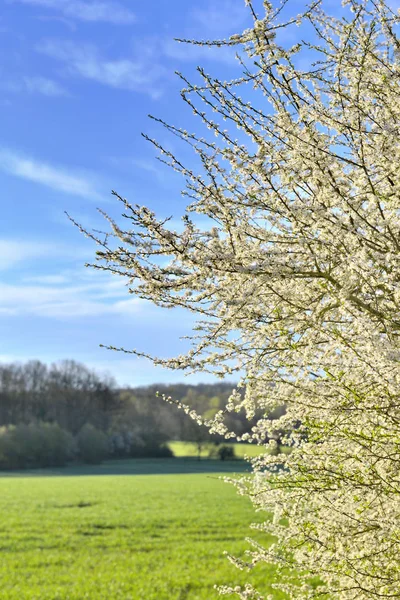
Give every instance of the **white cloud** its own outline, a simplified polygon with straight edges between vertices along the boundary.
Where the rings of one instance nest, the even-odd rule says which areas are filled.
[[[64,62],[70,74],[94,81],[110,87],[147,93],[154,98],[158,98],[161,94],[160,84],[167,74],[165,68],[153,61],[146,52],[138,59],[123,58],[114,60],[103,58],[96,47],[90,44],[78,44],[68,41],[48,40],[37,47],[38,51],[60,61]]]
[[[100,197],[94,182],[94,176],[77,172],[47,163],[25,155],[20,154],[9,149],[0,147],[0,170],[11,175],[40,184],[55,190],[81,197],[88,198],[99,199]]]
[[[88,22],[104,22],[123,25],[132,24],[136,19],[133,12],[119,3],[105,0],[101,1],[94,0],[90,1],[85,0],[12,0],[15,2],[40,7],[57,10],[67,17]]]
[[[24,282],[29,282],[49,284],[59,284],[66,283],[71,280],[75,282],[78,276],[75,269],[73,275],[68,271],[58,272],[55,275],[51,274],[44,274],[32,275],[32,264],[38,264],[42,266],[51,264],[54,259],[58,261],[61,259],[64,263],[71,260],[75,263],[77,261],[85,262],[93,257],[93,250],[83,245],[60,243],[59,240],[45,242],[18,238],[4,238],[0,240],[0,271],[12,270],[16,267],[26,268],[28,275],[24,277]]]
[[[61,96],[68,95],[68,92],[56,82],[52,80],[42,77],[24,77],[23,80],[25,86],[27,90],[32,93],[38,93],[47,96]]]
[[[27,282],[39,284],[54,285],[64,284],[68,282],[68,276],[60,274],[58,275],[45,275],[29,276],[23,278],[24,282]]]
[[[32,285],[0,283],[0,313],[12,316],[27,315],[50,318],[63,319],[86,317],[96,317],[104,315],[122,315],[129,316],[140,313],[149,306],[146,302],[137,298],[126,298],[127,293],[125,289],[111,280],[110,285],[101,282],[93,284],[67,285],[44,285],[36,284]]]
[[[42,317],[51,319],[72,320],[81,318],[116,317],[133,321],[140,319],[141,325],[145,321],[151,327],[157,328],[157,321],[164,330],[168,327],[175,332],[177,311],[165,321],[165,310],[128,292],[127,283],[124,278],[82,267],[57,271],[55,276],[47,267],[46,272],[31,276],[27,269],[25,277],[20,277],[18,283],[6,282],[4,276],[0,282],[0,315]],[[54,256],[66,256],[69,250],[70,254],[82,252],[82,247],[74,250],[64,246],[58,247],[54,244]],[[183,314],[190,324],[194,315],[181,311],[177,320],[182,326]],[[92,247],[92,257],[95,252]]]
[[[44,77],[29,77],[25,76],[18,80],[4,81],[0,83],[1,88],[6,91],[18,93],[25,92],[44,95],[50,97],[65,96],[69,95],[67,91],[55,81]]]
[[[0,270],[10,269],[21,263],[27,262],[44,256],[51,250],[48,244],[37,242],[28,242],[21,240],[12,240],[0,239]]]

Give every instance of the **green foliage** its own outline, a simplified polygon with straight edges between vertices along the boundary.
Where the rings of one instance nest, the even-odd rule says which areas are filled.
[[[235,454],[235,448],[240,446],[240,444],[234,444],[230,444],[214,445],[210,447],[209,454],[209,458],[214,459],[218,459],[223,461],[227,460],[228,461],[234,460],[237,458]]]
[[[157,391],[185,404],[208,420],[213,418],[218,411],[224,408],[234,387],[234,383],[157,385],[127,389],[117,389],[113,381],[72,360],[67,360],[54,364],[49,367],[39,361],[30,361],[24,364],[17,363],[0,365],[0,426],[25,426],[33,422],[57,423],[61,429],[71,432],[75,436],[88,423],[105,433],[109,439],[109,455],[114,458],[145,457],[169,457],[171,453],[166,443],[172,440],[180,440],[196,444],[196,453],[199,458],[207,455],[206,447],[210,444],[224,442],[224,437],[211,435],[206,427],[200,427],[183,411],[156,396]],[[229,412],[226,416],[228,428],[240,435],[251,430],[253,423],[247,420],[245,413]],[[8,464],[13,463],[17,468],[21,464],[17,450],[11,451],[12,441],[8,440]],[[56,456],[51,463],[58,464],[61,459]],[[31,429],[28,438],[34,437]]]
[[[156,458],[170,458],[174,457],[173,451],[169,447],[167,444],[157,446],[153,446],[153,445],[145,447],[143,457]]]
[[[108,443],[107,436],[102,432],[90,424],[86,424],[80,431],[76,437],[79,457],[84,462],[91,464],[96,464],[102,462],[106,457],[108,453]]]
[[[224,445],[226,444],[218,446],[217,451],[217,455],[220,460],[233,460],[236,458],[235,455],[234,446],[232,445]]]
[[[0,468],[9,469],[36,467],[63,466],[73,457],[75,449],[75,443],[72,435],[60,428],[57,424],[43,423],[6,427],[0,428]]]
[[[110,446],[111,455],[119,458],[132,457],[170,457],[174,455],[165,444],[169,437],[164,427],[168,421],[165,409],[169,408],[166,403],[156,397],[136,398],[133,391],[126,390],[120,393],[120,409],[114,414],[109,432]]]
[[[162,431],[168,440],[179,440],[191,442],[197,441],[193,436],[200,436],[200,444],[204,447],[204,441],[213,442],[223,442],[224,438],[217,435],[210,435],[206,430],[201,433],[195,433],[197,426],[188,415],[173,405],[167,404],[160,398],[155,398],[157,392],[185,404],[207,419],[213,418],[218,410],[225,408],[232,391],[236,387],[234,383],[221,382],[219,383],[190,385],[186,384],[152,385],[124,391],[122,395],[125,401],[128,397],[142,415],[152,413],[156,428]],[[254,419],[247,419],[244,409],[238,412],[227,412],[226,417],[227,428],[239,435],[250,432],[260,414],[255,414]],[[270,418],[276,418],[285,413],[285,407],[280,406],[275,408]]]
[[[0,478],[0,525],[2,530],[0,584],[2,600],[188,600],[215,600],[219,597],[213,586],[236,581],[243,584],[249,577],[248,573],[238,571],[223,554],[224,550],[241,556],[248,547],[244,539],[248,535],[250,523],[260,519],[246,498],[237,495],[235,489],[214,476],[185,474],[156,476],[92,476],[108,469],[108,463],[100,466],[68,468],[67,473],[76,473],[77,477],[12,476]],[[272,592],[270,584],[274,571],[269,566],[261,565],[251,571],[251,578],[265,590],[265,596]],[[189,463],[177,459],[170,461],[153,461],[155,473],[164,471],[166,462],[172,465]],[[193,461],[189,464],[200,467],[207,464],[223,467],[221,461]],[[115,469],[125,462],[136,466],[150,461],[131,461],[114,461]],[[269,540],[265,534],[253,532],[259,541]],[[275,592],[275,599],[285,598]]]
[[[113,381],[100,376],[83,365],[72,360],[68,360],[48,366],[38,361],[0,365],[0,469],[12,469],[62,465],[71,460],[97,462],[106,457],[122,459],[131,458],[168,458],[175,454],[171,440],[179,440],[186,443],[183,453],[178,449],[177,456],[189,456],[193,451],[199,460],[208,456],[210,445],[224,442],[224,437],[211,435],[206,427],[200,427],[183,411],[156,396],[157,391],[185,404],[207,419],[212,419],[217,411],[225,407],[234,386],[233,383],[158,385],[129,389],[117,389]],[[235,412],[226,414],[230,429],[242,434],[251,427],[244,414]],[[248,454],[253,455],[254,446],[250,446]],[[240,446],[238,456],[244,455]],[[102,433],[108,437],[106,444]],[[94,434],[92,427],[99,431]]]

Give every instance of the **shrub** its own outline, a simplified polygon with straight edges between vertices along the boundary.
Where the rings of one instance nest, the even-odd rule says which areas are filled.
[[[57,466],[62,466],[73,457],[75,445],[72,435],[61,428],[56,424],[48,423],[33,423],[6,427],[0,429],[0,468],[8,469]]]
[[[102,432],[90,424],[86,424],[80,431],[76,437],[79,458],[84,462],[92,464],[97,464],[103,461],[106,457],[108,453],[108,443],[107,436]]]
[[[19,468],[18,452],[18,448],[15,442],[15,436],[12,435],[14,429],[15,429],[14,425],[9,427],[2,427],[0,430],[0,468],[5,469]]]
[[[75,447],[75,443],[71,434],[63,429],[57,424],[45,423],[30,424],[21,433],[26,436],[25,442],[22,446],[26,458],[27,466],[64,466],[66,462],[72,458]],[[20,426],[15,429],[20,429]]]
[[[233,460],[236,458],[235,455],[235,451],[233,446],[229,445],[220,445],[217,450],[217,454],[221,461],[222,460]]]
[[[124,457],[135,458],[142,458],[146,457],[155,458],[165,458],[174,457],[173,453],[160,436],[148,431],[142,431],[137,427],[121,427],[109,433],[109,446],[112,456],[120,458]]]
[[[219,445],[212,448],[209,453],[209,458],[224,460],[232,460],[236,459],[234,446],[230,445]]]

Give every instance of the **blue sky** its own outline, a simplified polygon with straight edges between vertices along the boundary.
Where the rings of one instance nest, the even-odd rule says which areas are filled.
[[[70,224],[64,210],[85,226],[102,227],[97,206],[116,216],[119,208],[109,192],[114,189],[134,203],[148,205],[162,215],[179,219],[185,209],[180,193],[183,181],[156,160],[154,149],[139,135],[143,131],[173,150],[175,142],[146,115],[153,114],[169,122],[191,128],[194,119],[179,97],[181,84],[174,71],[181,71],[192,80],[198,63],[211,72],[226,77],[238,73],[230,51],[209,50],[174,43],[174,37],[203,39],[228,36],[241,31],[249,24],[243,0],[0,0],[0,97],[2,121],[0,147],[1,220],[0,225],[0,362],[37,358],[46,362],[67,358],[80,360],[92,367],[112,373],[120,383],[133,385],[182,380],[184,375],[153,367],[149,362],[99,348],[100,343],[126,347],[166,356],[182,352],[186,345],[178,338],[190,332],[193,318],[181,312],[164,311],[129,295],[120,280],[84,268],[84,262],[93,260],[95,247]],[[336,10],[339,0],[326,0]],[[208,380],[201,374],[190,381]]]
[[[228,73],[233,67],[232,55],[225,51],[207,51],[174,43],[173,37],[215,38],[244,30],[248,17],[241,0],[148,0],[144,2],[124,0],[1,0],[0,35],[0,95],[2,122],[0,149],[1,220],[0,225],[0,362],[23,361],[34,358],[48,362],[71,357],[100,370],[107,370],[122,384],[140,385],[155,382],[184,380],[183,375],[153,367],[149,362],[99,348],[100,343],[139,349],[165,356],[182,352],[186,344],[178,339],[191,331],[192,318],[184,313],[166,312],[127,294],[121,281],[83,267],[94,256],[95,246],[75,229],[64,214],[64,210],[88,227],[102,226],[96,207],[101,207],[115,216],[119,208],[109,193],[112,188],[133,202],[151,206],[162,215],[172,215],[178,219],[183,212],[182,179],[156,161],[154,149],[140,136],[142,130],[173,149],[174,142],[146,116],[151,113],[176,124],[190,123],[192,118],[178,96],[181,85],[173,71],[179,70],[191,77],[198,63],[215,72]],[[200,374],[195,381],[208,379]]]

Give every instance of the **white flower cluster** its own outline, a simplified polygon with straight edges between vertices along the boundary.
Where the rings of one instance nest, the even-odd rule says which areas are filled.
[[[200,137],[161,123],[192,146],[205,168],[200,175],[183,166],[180,160],[154,142],[170,165],[185,176],[190,204],[183,220],[184,232],[177,233],[147,209],[123,202],[130,230],[111,222],[115,236],[101,240],[96,267],[125,277],[134,293],[163,307],[183,306],[199,317],[190,352],[172,359],[151,358],[157,364],[170,368],[213,373],[222,377],[229,373],[245,373],[226,410],[245,410],[249,419],[258,419],[249,438],[260,445],[270,444],[273,451],[254,460],[255,475],[238,483],[241,493],[248,493],[256,507],[276,515],[262,526],[277,539],[268,549],[254,543],[249,564],[267,561],[278,565],[277,587],[294,599],[364,600],[400,597],[400,141],[399,18],[383,0],[350,0],[352,11],[343,18],[328,17],[317,0],[305,13],[281,22],[281,2],[265,2],[265,15],[258,16],[248,1],[255,27],[225,42],[243,48],[238,79],[222,83],[200,70],[204,85],[194,87],[185,79],[184,100],[213,135]],[[279,47],[272,38],[275,31],[300,23],[299,39],[314,39],[288,49]],[[274,598],[251,587],[251,573],[245,588],[223,588],[220,592],[237,594],[241,598]],[[205,232],[196,226],[193,214],[206,215],[214,224]],[[208,426],[230,437],[221,412]],[[293,451],[289,454],[276,454],[277,437]],[[284,403],[286,410],[279,419],[269,418],[273,410]],[[317,57],[315,65],[305,69],[311,50]],[[248,103],[248,86],[255,88]],[[308,34],[300,34],[305,20]]]

